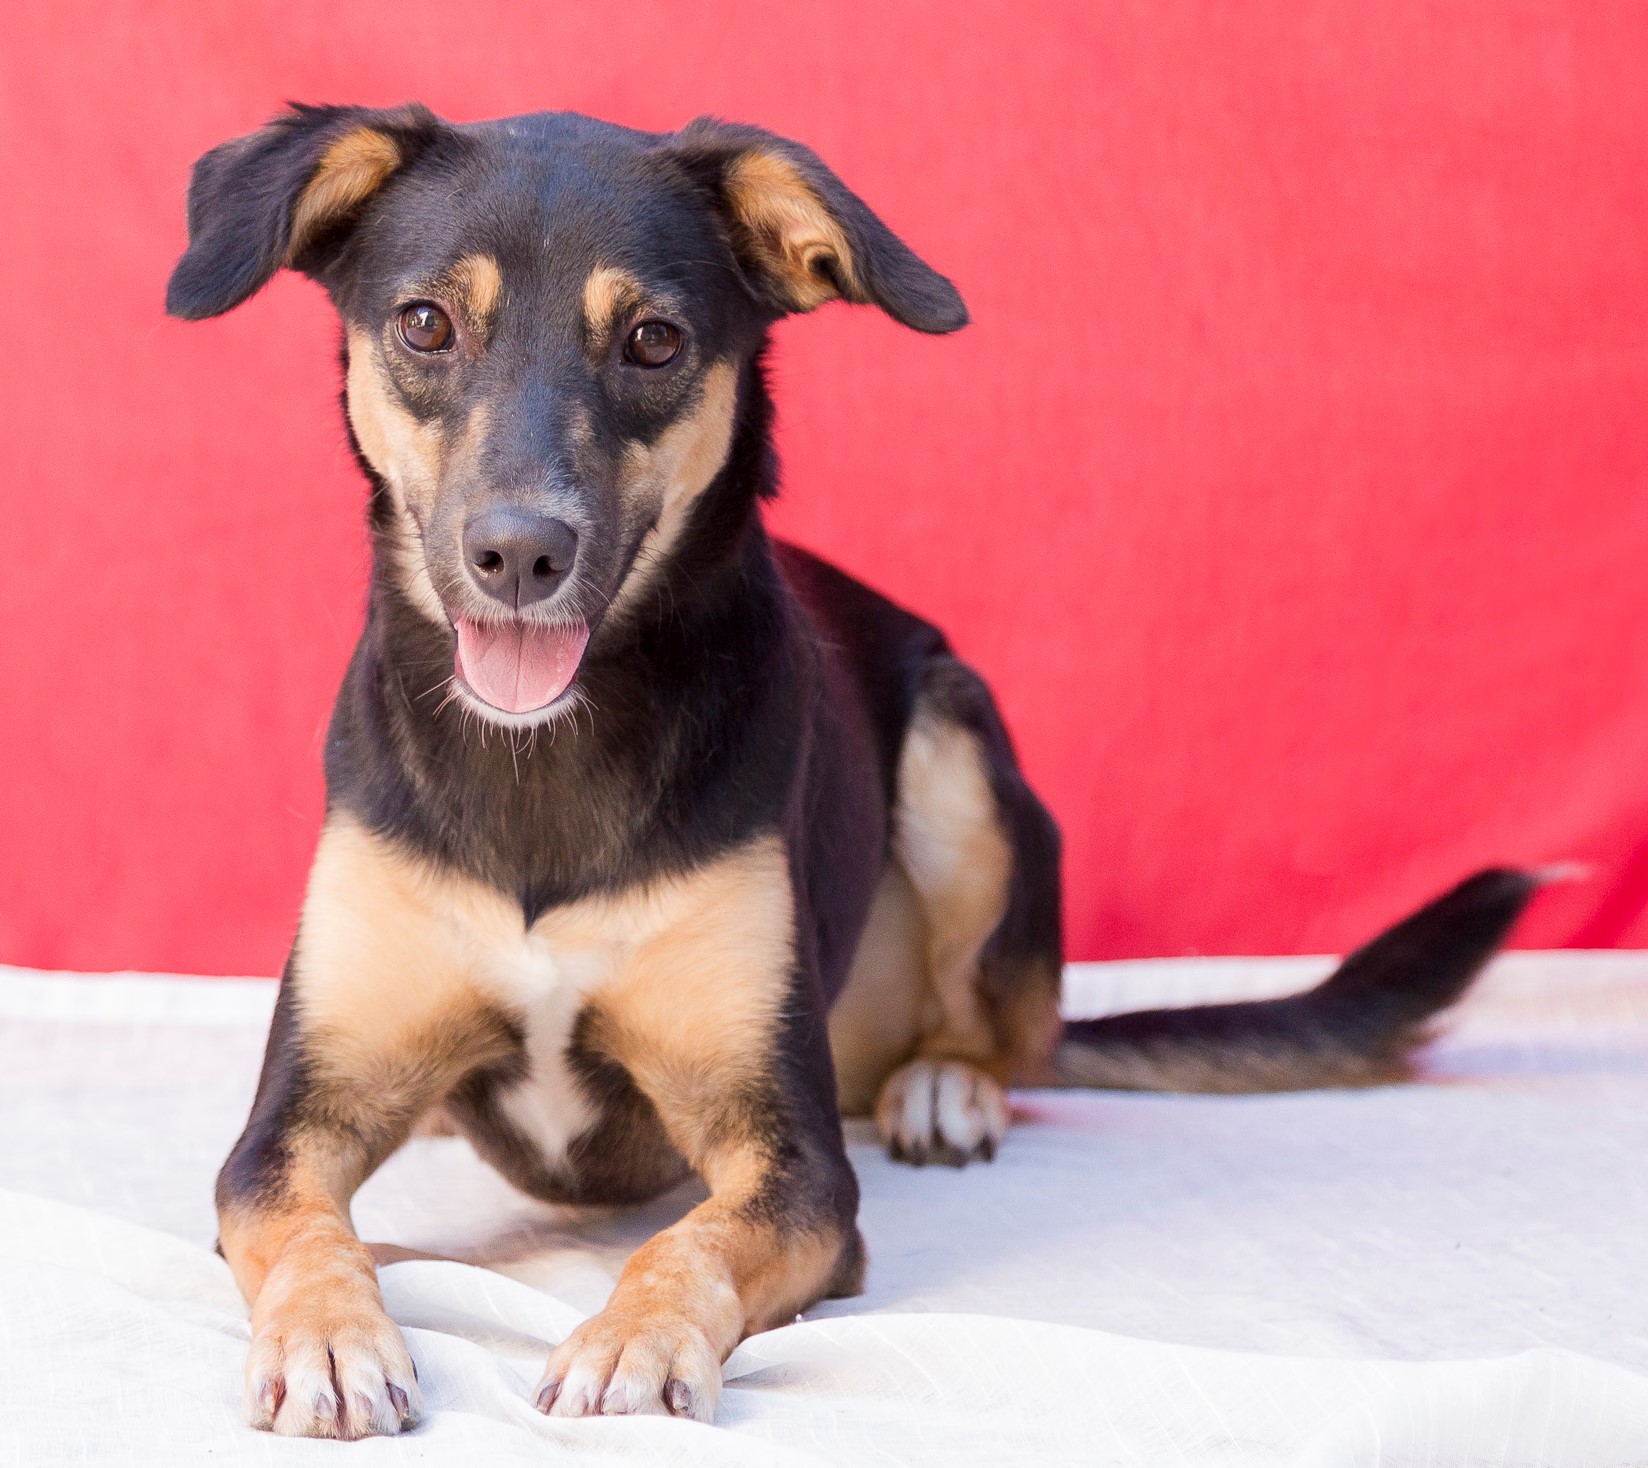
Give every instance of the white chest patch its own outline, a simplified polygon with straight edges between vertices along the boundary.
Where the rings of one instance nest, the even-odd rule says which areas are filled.
[[[762,837],[690,874],[573,902],[547,912],[525,930],[519,905],[497,889],[415,858],[340,815],[328,823],[317,852],[294,957],[304,1026],[329,1033],[328,1052],[347,1073],[425,1085],[428,1106],[487,1059],[499,1057],[497,1016],[506,1014],[522,1033],[529,1072],[496,1098],[501,1110],[553,1171],[564,1165],[570,1143],[598,1121],[598,1112],[566,1061],[573,1028],[586,1005],[596,1006],[623,1037],[625,1050],[614,1057],[649,1095],[649,1085],[675,1089],[708,1072],[725,1077],[759,1061],[781,1007],[793,953],[791,896],[783,849],[776,837]]]
[[[598,1115],[566,1061],[574,1025],[589,993],[611,978],[618,968],[622,944],[611,943],[577,948],[529,933],[513,952],[492,948],[486,955],[480,987],[523,1024],[528,1073],[522,1080],[498,1093],[499,1109],[539,1151],[546,1168],[553,1171],[564,1162],[570,1142],[597,1122]]]

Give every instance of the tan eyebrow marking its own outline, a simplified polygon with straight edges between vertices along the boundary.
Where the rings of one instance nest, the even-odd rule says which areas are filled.
[[[591,342],[599,341],[610,331],[614,322],[622,312],[637,305],[643,299],[643,291],[639,281],[628,273],[614,267],[602,265],[592,270],[584,283],[583,300],[587,339]]]
[[[496,259],[489,255],[476,253],[462,256],[447,273],[447,282],[463,305],[475,326],[483,331],[490,328],[501,300],[503,288],[500,268]]]

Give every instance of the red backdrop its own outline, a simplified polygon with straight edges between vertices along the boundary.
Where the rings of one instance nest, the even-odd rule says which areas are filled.
[[[334,327],[318,290],[289,276],[230,318],[191,327],[161,317],[162,284],[182,242],[186,170],[199,151],[258,124],[285,98],[386,104],[417,97],[457,120],[555,107],[663,129],[709,110],[805,138],[966,294],[977,324],[955,339],[925,340],[841,306],[783,326],[777,356],[787,489],[775,522],[943,622],[997,686],[1026,761],[1067,831],[1071,951],[1077,957],[1338,949],[1479,862],[1583,858],[1595,876],[1542,899],[1523,941],[1603,945],[1648,941],[1648,413],[1648,70],[1648,18],[1640,5],[1472,0],[1408,7],[1325,0],[813,5],[290,0],[264,6],[122,0],[94,8],[10,4],[0,65],[4,557],[0,557],[0,959],[43,965],[272,973],[283,958],[321,810],[320,732],[362,613],[362,497],[335,409]]]

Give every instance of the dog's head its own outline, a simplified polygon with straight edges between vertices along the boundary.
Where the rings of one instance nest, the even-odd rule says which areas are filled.
[[[809,150],[756,129],[703,120],[661,137],[561,113],[457,127],[416,106],[396,110],[296,107],[256,134],[219,146],[197,162],[188,198],[190,244],[169,281],[167,310],[190,320],[217,315],[241,303],[285,265],[321,281],[342,317],[346,341],[348,418],[360,453],[381,484],[380,550],[412,604],[454,637],[457,691],[469,706],[497,723],[532,724],[566,707],[590,633],[634,595],[664,557],[729,457],[745,369],[775,319],[837,298],[873,304],[917,331],[952,332],[968,319],[957,291],[906,248]]]

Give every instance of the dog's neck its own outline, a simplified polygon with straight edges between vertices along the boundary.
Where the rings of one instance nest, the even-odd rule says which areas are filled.
[[[733,441],[726,463],[700,497],[676,542],[654,570],[646,592],[596,628],[579,675],[581,704],[533,732],[486,726],[448,696],[453,668],[452,634],[417,607],[402,582],[381,482],[374,481],[374,564],[367,621],[334,716],[327,749],[329,797],[372,825],[514,893],[529,912],[580,890],[645,875],[635,864],[664,865],[687,855],[697,833],[668,831],[666,810],[698,806],[679,787],[713,782],[727,761],[726,741],[743,727],[752,738],[773,741],[771,711],[797,695],[778,649],[794,632],[786,594],[759,511],[776,486],[771,404],[757,359],[745,371]],[[740,797],[736,791],[717,797],[735,818]]]

